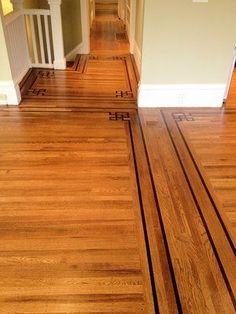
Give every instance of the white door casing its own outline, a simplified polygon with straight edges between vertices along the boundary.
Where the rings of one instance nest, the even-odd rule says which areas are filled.
[[[236,59],[236,45],[233,52],[232,63],[230,70],[229,77],[227,82],[226,87],[224,98],[224,101],[226,101],[228,97],[229,92],[231,84],[234,71],[235,67]]]
[[[90,52],[90,0],[80,0],[81,12],[81,17],[82,35],[82,49],[81,53],[85,54],[89,54]]]
[[[130,0],[129,13],[129,18],[127,22],[127,15],[125,7],[127,3],[127,0],[119,0],[118,5],[118,14],[121,19],[125,22],[130,43],[130,53],[134,54],[133,53],[134,51],[135,35],[136,13],[136,0]],[[90,0],[80,0],[81,8],[81,13],[82,35],[82,53],[87,54],[91,53],[90,52],[90,28],[91,14],[93,14],[90,9]]]

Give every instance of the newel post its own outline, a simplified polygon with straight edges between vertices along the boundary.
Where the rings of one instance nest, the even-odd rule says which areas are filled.
[[[23,9],[23,4],[24,0],[10,0],[10,3],[11,1],[13,7],[13,11],[18,11]]]
[[[55,69],[65,69],[66,67],[66,61],[64,53],[64,46],[63,33],[62,26],[61,5],[61,0],[48,0],[48,1],[50,7],[50,11],[52,27],[53,46],[54,52],[54,60],[53,64]]]

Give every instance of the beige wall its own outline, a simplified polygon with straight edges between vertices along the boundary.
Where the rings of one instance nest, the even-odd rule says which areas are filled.
[[[81,17],[80,0],[64,0],[62,3],[62,16],[63,32],[64,36],[65,54],[67,54],[79,44],[82,42],[82,34]]]
[[[236,43],[236,0],[216,0],[205,3],[194,3],[190,0],[146,0],[145,4],[144,27],[143,57],[142,72],[142,84],[205,84],[226,83],[232,61],[233,50]]]
[[[0,19],[0,81],[7,81],[12,80],[12,76],[10,67],[8,55],[6,46],[5,41],[5,37],[3,31],[2,22]]]
[[[39,8],[40,6],[40,0],[24,0],[24,7],[27,8]]]
[[[135,39],[137,44],[140,51],[142,50],[143,32],[143,24],[144,6],[144,0],[136,0],[136,22]]]

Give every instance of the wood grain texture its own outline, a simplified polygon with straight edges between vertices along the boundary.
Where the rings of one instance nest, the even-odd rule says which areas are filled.
[[[55,106],[55,100],[58,100],[57,106],[66,106],[112,108],[136,108],[137,88],[137,79],[134,65],[132,57],[128,55],[117,56],[79,55],[73,66],[64,71],[33,69],[27,79],[21,87],[22,94],[24,102],[20,106],[30,106],[38,104],[38,106],[45,104],[45,100],[52,100],[47,102],[48,106]],[[73,102],[68,102],[68,100],[73,100]]]
[[[25,112],[0,110],[0,117],[0,209],[0,234],[0,308],[2,313],[130,313],[154,313],[151,285],[136,180],[129,133],[126,125],[128,122],[121,119],[111,121],[109,113],[99,112],[87,113]]]
[[[125,27],[123,21],[118,18],[117,9],[117,5],[111,4],[113,5],[107,4],[96,4],[96,16],[93,22],[91,30],[91,42],[90,40],[91,52],[93,54],[125,54],[129,53],[129,49],[130,49]],[[119,34],[125,35],[119,40]]]
[[[142,124],[153,180],[159,203],[160,213],[162,219],[175,278],[182,311],[186,313],[234,313],[235,291],[235,266],[236,260],[232,249],[215,211],[213,211],[198,181],[200,177],[197,177],[179,138],[179,134],[174,127],[176,122],[171,111],[163,111],[163,116],[159,110],[143,109],[140,112]]]
[[[58,71],[39,69],[33,69],[27,74],[20,84],[23,101],[22,100],[21,107],[56,108],[74,107],[81,108],[110,109],[137,109],[137,85],[139,80],[139,76],[133,56],[129,52],[129,44],[123,22],[117,17],[117,5],[99,5],[97,7],[97,13],[91,31],[91,55],[78,55],[74,62],[69,62],[66,71]]]
[[[236,181],[235,166],[236,144],[236,112],[228,111],[223,112],[218,110],[213,110],[205,112],[195,110],[191,112],[192,121],[183,120],[177,123],[182,136],[195,161],[204,181],[210,192],[231,235],[236,243]]]
[[[145,313],[150,314],[197,313],[235,313],[236,269],[234,233],[235,221],[235,158],[236,114],[235,110],[169,110],[143,109],[139,111],[141,124],[136,111],[136,100],[138,76],[126,39],[124,25],[118,19],[114,6],[99,6],[93,27],[91,39],[92,55],[78,55],[74,63],[69,63],[66,71],[35,69],[30,71],[22,82],[21,87],[24,98],[20,108],[0,106],[0,312],[5,313]]]
[[[0,111],[0,222],[1,226],[0,255],[0,308],[7,313],[155,313],[234,313],[235,285],[235,260],[231,246],[216,212],[212,210],[199,182],[200,176],[186,148],[186,144],[181,141],[179,125],[190,139],[191,125],[211,115],[211,121],[218,121],[220,111],[207,110],[197,114],[168,110],[164,111],[144,109],[140,111],[142,130],[135,111],[99,111],[78,109],[48,108],[47,112],[40,111],[35,107],[21,109],[2,107]]]

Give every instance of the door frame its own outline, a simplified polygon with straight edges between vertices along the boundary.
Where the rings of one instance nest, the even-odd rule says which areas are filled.
[[[82,37],[82,46],[83,46],[82,50],[84,54],[89,54],[90,52],[90,0],[80,0],[81,14]],[[132,55],[134,51],[135,39],[136,19],[136,0],[131,0],[130,3],[131,3],[130,12],[130,31],[128,35],[129,36],[130,48],[130,52]],[[119,5],[123,2],[125,6],[125,1],[123,0],[118,0],[118,5]]]
[[[81,16],[82,37],[82,53],[85,54],[89,54],[90,52],[90,0],[80,0]]]
[[[234,71],[236,62],[236,46],[234,47],[233,58],[232,64],[231,66],[228,80],[226,86],[224,98],[224,102],[226,102],[229,94],[229,92],[231,85]]]
[[[130,47],[130,53],[133,54],[134,52],[135,39],[136,23],[136,0],[130,0],[130,25],[128,37],[129,37]]]

